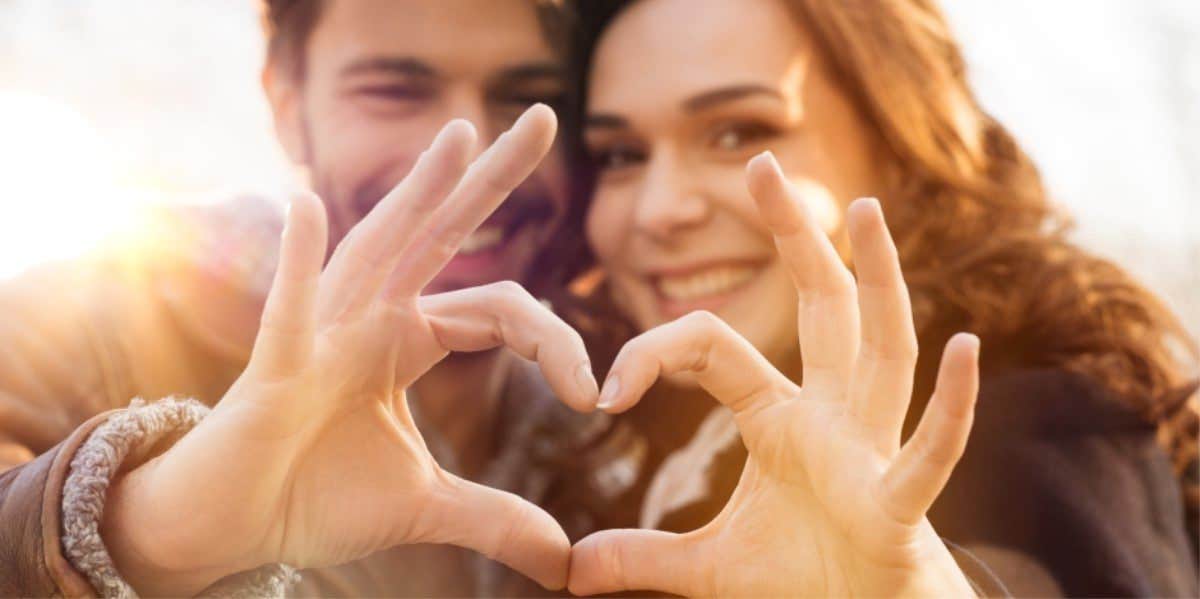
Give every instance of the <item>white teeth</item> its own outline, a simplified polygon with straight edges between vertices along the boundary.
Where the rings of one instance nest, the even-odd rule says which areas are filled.
[[[756,267],[738,266],[721,266],[682,276],[662,276],[658,278],[658,288],[661,294],[672,300],[687,301],[728,292],[753,278],[758,271]]]
[[[503,227],[491,226],[486,226],[478,229],[464,240],[461,245],[458,252],[460,254],[473,254],[489,250],[499,245],[503,241],[504,235]]]

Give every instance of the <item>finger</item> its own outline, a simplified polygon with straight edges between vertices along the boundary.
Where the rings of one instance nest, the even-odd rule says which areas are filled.
[[[421,297],[418,305],[432,327],[436,338],[444,349],[450,351],[479,351],[505,345],[522,357],[536,362],[554,392],[575,410],[590,411],[596,406],[598,388],[583,341],[578,333],[516,283],[507,281],[479,287]]]
[[[403,250],[411,244],[461,178],[474,150],[476,135],[473,125],[464,120],[456,119],[445,126],[403,179],[350,232],[338,247],[323,278],[322,291],[322,317],[332,317],[366,305],[373,300],[400,258]]]
[[[803,365],[803,383],[806,388],[819,389],[820,396],[834,399],[842,397],[852,370],[859,343],[859,315],[853,278],[803,199],[785,178],[773,155],[766,151],[749,162],[746,175],[748,187],[774,237],[780,256],[788,267],[799,294],[798,329]]]
[[[442,472],[441,481],[435,488],[429,509],[422,512],[422,520],[417,529],[425,531],[419,539],[404,539],[408,542],[428,542],[449,544],[474,550],[489,558],[500,562],[529,577],[548,589],[555,590],[563,588],[566,584],[571,543],[559,524],[545,511],[514,494],[488,487]]]
[[[554,111],[542,104],[537,104],[525,111],[509,131],[503,134],[471,164],[462,180],[430,221],[426,232],[407,251],[392,276],[387,295],[394,300],[416,296],[457,252],[463,240],[481,224],[535,168],[549,150],[553,142],[557,125]]]
[[[706,569],[696,561],[702,554],[698,541],[691,535],[682,535],[659,531],[639,529],[605,530],[589,535],[577,543],[571,550],[570,569],[567,585],[570,592],[576,595],[587,595],[625,591],[658,591],[684,596],[699,596],[704,594],[696,574]]]
[[[795,386],[780,373],[747,341],[722,320],[709,312],[692,312],[679,319],[647,331],[625,344],[618,354],[602,388],[599,408],[612,413],[621,412],[633,406],[658,378],[682,372],[692,373],[699,385],[720,402],[733,410],[746,443],[754,443],[755,430],[746,430],[744,419],[781,400],[780,389],[791,389]]]
[[[326,251],[327,233],[325,210],[320,200],[313,194],[300,194],[291,201],[282,235],[278,267],[262,315],[260,328],[255,341],[250,365],[269,379],[287,376],[303,367],[312,348],[315,325],[315,305],[319,279]]]
[[[856,200],[848,209],[848,226],[856,270],[862,331],[862,342],[851,383],[848,401],[850,409],[874,436],[879,449],[892,456],[899,447],[901,430],[911,396],[918,349],[909,294],[902,274],[897,251],[889,233],[878,201],[873,198]]]
[[[881,480],[881,499],[889,513],[899,521],[913,525],[922,518],[940,493],[964,450],[972,424],[979,383],[978,361],[979,341],[974,335],[959,333],[948,342],[943,355],[934,392],[917,428]]]

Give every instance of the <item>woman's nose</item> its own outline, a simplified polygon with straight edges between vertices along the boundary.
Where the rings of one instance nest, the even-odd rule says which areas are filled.
[[[643,185],[636,204],[634,223],[638,229],[656,238],[665,239],[681,231],[702,224],[709,216],[710,206],[706,196],[696,183],[697,178],[690,175],[680,162],[669,155],[652,156],[648,165]]]

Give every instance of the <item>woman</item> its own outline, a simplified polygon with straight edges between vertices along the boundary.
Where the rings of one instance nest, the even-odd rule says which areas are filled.
[[[975,429],[962,462],[928,517],[940,535],[984,560],[1013,594],[1126,595],[1195,595],[1197,579],[1174,465],[1194,471],[1195,445],[1175,453],[1194,433],[1187,378],[1191,375],[1171,352],[1172,342],[1191,343],[1159,303],[1114,267],[1068,244],[1034,167],[1009,134],[979,107],[966,82],[963,60],[938,9],[926,0],[871,3],[811,0],[580,2],[584,32],[576,59],[583,76],[578,117],[590,169],[590,202],[574,215],[588,245],[566,275],[601,274],[580,305],[560,296],[556,302],[593,342],[615,349],[639,331],[661,339],[660,326],[699,308],[715,313],[792,380],[813,387],[810,371],[830,360],[848,373],[848,346],[835,360],[821,356],[853,336],[852,302],[820,299],[810,270],[793,268],[807,254],[780,241],[778,215],[760,215],[746,181],[772,169],[744,165],[763,150],[773,151],[789,184],[846,262],[860,254],[853,228],[870,226],[869,208],[853,208],[850,228],[841,216],[853,197],[878,196],[897,244],[913,306],[894,300],[891,310],[911,313],[922,353],[912,382],[899,369],[858,372],[855,385],[892,376],[893,389],[913,388],[914,405],[904,433],[911,432],[933,389],[941,349],[954,331],[968,330],[982,338],[982,383]],[[567,502],[546,501],[562,522],[592,529],[639,525],[729,537],[747,529],[769,531],[775,523],[751,517],[745,503],[752,467],[738,478],[745,455],[732,425],[685,379],[682,385],[659,385],[584,455],[586,475]],[[572,562],[571,589],[590,593],[636,588],[694,593],[737,592],[729,577],[748,568],[762,580],[788,580],[763,561],[721,567],[705,561],[696,537],[625,537],[604,533],[578,545]],[[603,387],[617,413],[629,407],[654,373],[628,374],[629,357],[619,357]],[[864,347],[907,346],[902,330],[872,325],[866,314],[882,304],[862,292]],[[887,423],[903,416],[904,402],[892,402],[866,420]],[[686,556],[691,567],[667,568],[662,560],[673,553]],[[900,437],[889,434],[880,444],[893,456]],[[881,363],[904,364],[911,356],[902,350]],[[874,289],[864,268],[858,263],[859,284]],[[754,464],[757,440],[743,434]],[[641,353],[652,364],[673,354]],[[746,553],[728,544],[724,556]],[[751,519],[731,526],[731,514]]]

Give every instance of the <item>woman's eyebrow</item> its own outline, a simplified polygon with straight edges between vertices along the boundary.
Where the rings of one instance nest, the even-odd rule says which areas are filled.
[[[775,89],[761,84],[745,84],[725,87],[701,93],[683,101],[682,106],[685,111],[694,112],[706,109],[718,104],[739,100],[748,96],[763,95],[771,96],[780,100],[784,99],[781,93]]]
[[[685,111],[694,112],[706,109],[718,104],[739,100],[749,96],[764,95],[783,101],[784,97],[777,89],[759,84],[744,84],[719,88],[701,93],[684,100],[681,105]],[[621,129],[629,127],[629,121],[623,117],[615,114],[605,113],[598,113],[586,116],[584,128],[611,129]]]

